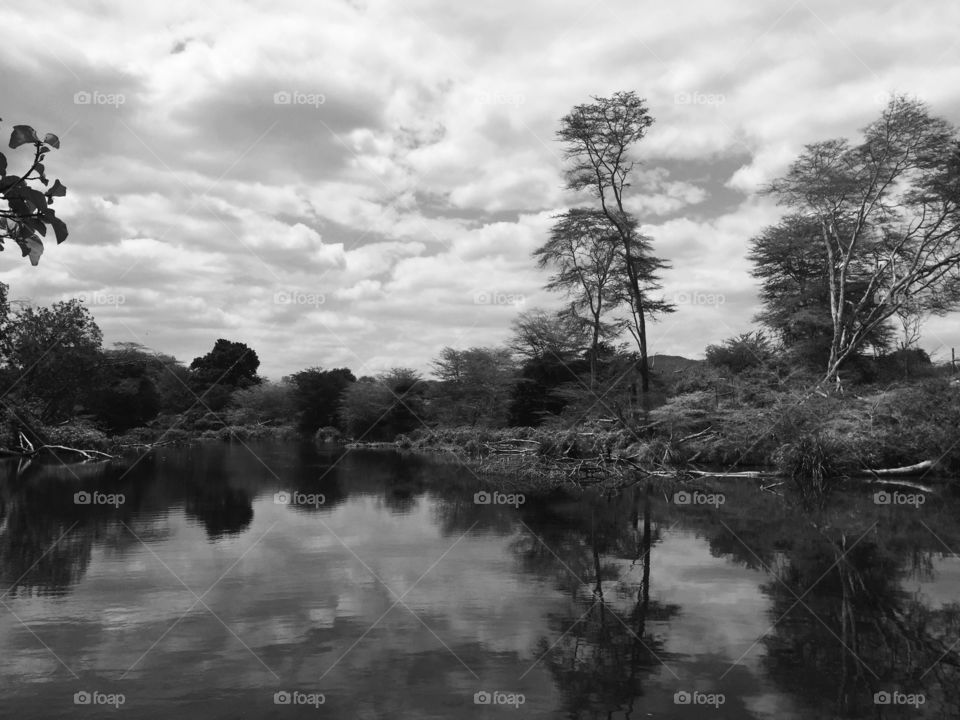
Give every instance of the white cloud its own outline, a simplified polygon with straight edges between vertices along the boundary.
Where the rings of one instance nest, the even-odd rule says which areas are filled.
[[[545,278],[529,255],[545,238],[552,214],[579,200],[563,190],[562,150],[553,135],[571,105],[621,89],[634,89],[647,99],[656,121],[643,143],[630,207],[641,215],[659,253],[675,265],[664,277],[667,294],[712,289],[729,299],[720,310],[690,305],[656,327],[663,346],[652,349],[696,355],[721,332],[748,326],[757,301],[745,258],[748,240],[780,212],[753,194],[787,167],[806,142],[851,134],[879,113],[886,91],[913,92],[953,121],[960,117],[960,48],[955,37],[960,5],[938,0],[916,7],[894,2],[837,4],[813,0],[789,8],[761,5],[731,7],[700,0],[653,8],[615,0],[601,12],[541,0],[461,6],[455,14],[436,0],[323,5],[280,0],[267,12],[254,2],[172,0],[147,6],[107,0],[95,9],[61,1],[49,2],[41,25],[24,4],[0,6],[0,23],[11,29],[0,48],[0,93],[9,99],[2,128],[21,122],[61,135],[63,146],[47,160],[48,172],[70,188],[58,211],[70,223],[71,237],[32,269],[10,252],[0,256],[0,278],[11,284],[11,295],[45,303],[80,293],[124,294],[124,305],[92,307],[108,341],[140,339],[189,361],[223,335],[250,343],[259,353],[266,374],[278,376],[312,364],[409,364],[423,368],[444,344],[489,344],[502,340],[519,308],[563,301],[542,291]],[[75,92],[122,93],[121,105],[74,104]],[[955,322],[937,326],[938,343],[960,344]],[[691,162],[731,168],[723,177],[690,171]],[[305,103],[274,104],[274,92],[302,93]],[[313,303],[278,305],[277,293],[293,294]],[[523,301],[483,304],[477,293]],[[609,17],[625,32],[610,36]]]

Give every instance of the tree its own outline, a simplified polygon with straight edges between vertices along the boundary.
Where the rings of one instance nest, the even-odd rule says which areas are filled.
[[[161,400],[157,385],[158,378],[165,370],[163,359],[138,343],[116,343],[113,348],[102,352],[96,388],[91,392],[88,402],[89,408],[111,432],[120,433],[137,426],[142,426],[154,418],[160,410]]]
[[[744,333],[734,338],[727,339],[720,345],[711,345],[706,348],[706,360],[711,365],[725,369],[734,374],[739,374],[749,369],[762,366],[773,359],[773,350],[767,338],[761,331]]]
[[[512,384],[515,380],[516,368],[508,348],[472,348],[460,351],[447,346],[433,363],[435,375],[440,381],[432,385],[428,398],[430,417],[448,425],[467,425],[502,426],[506,420],[506,409]]]
[[[636,338],[641,357],[640,367],[643,393],[649,392],[649,371],[647,355],[646,319],[652,310],[645,299],[646,283],[653,278],[642,276],[641,271],[645,266],[653,271],[667,266],[661,260],[647,256],[646,266],[640,262],[650,248],[638,239],[638,223],[625,209],[624,191],[630,186],[628,180],[634,166],[630,153],[634,145],[644,137],[653,120],[645,104],[634,92],[617,92],[610,98],[593,97],[594,103],[577,105],[562,119],[558,137],[566,146],[565,155],[573,163],[566,171],[567,187],[573,191],[590,190],[600,202],[602,211],[615,229],[623,252],[628,291],[634,312]]]
[[[508,345],[511,350],[525,360],[536,359],[548,359],[553,362],[566,363],[582,357],[589,340],[585,326],[567,313],[550,313],[537,307],[521,313],[512,324],[512,335]]]
[[[256,352],[243,343],[219,338],[210,352],[193,360],[190,366],[196,381],[204,390],[215,384],[234,389],[242,389],[262,382],[256,373],[260,363]]]
[[[826,256],[831,332],[825,380],[834,378],[842,362],[859,350],[906,302],[917,298],[932,312],[944,313],[960,303],[960,146],[956,130],[943,119],[931,116],[923,103],[903,96],[893,97],[879,118],[864,128],[862,141],[857,146],[842,138],[809,144],[784,177],[772,183],[768,191],[800,215],[816,223]],[[866,282],[858,288],[851,287],[853,278]],[[867,274],[858,279],[860,269]]]
[[[265,382],[245,388],[236,390],[231,394],[226,415],[227,422],[232,425],[279,423],[284,424],[290,423],[295,414],[296,406],[294,395],[295,387],[285,380],[279,383]]]
[[[520,377],[514,388],[508,416],[510,425],[534,426],[540,424],[546,417],[559,415],[569,402],[557,392],[562,386],[573,383],[581,385],[580,377],[589,371],[589,362],[584,356],[590,342],[586,326],[568,313],[549,313],[540,309],[533,309],[520,314],[513,324],[513,335],[508,345],[521,359]]]
[[[764,309],[754,318],[771,329],[794,361],[806,366],[823,367],[828,361],[833,330],[830,308],[829,257],[821,238],[819,222],[801,214],[790,214],[776,224],[766,228],[752,240],[749,258],[753,264],[752,274],[761,280],[760,295]],[[852,262],[847,273],[847,283],[851,292],[864,293],[868,285],[871,267],[860,262]],[[866,337],[864,344],[882,352],[890,343],[890,327],[881,323]],[[872,307],[875,300],[868,298],[865,307]]]
[[[350,369],[340,368],[326,371],[316,366],[296,373],[287,378],[294,388],[293,397],[295,405],[300,412],[299,427],[302,432],[313,434],[320,428],[333,426],[343,429],[339,416],[341,397],[345,389],[357,381]]]
[[[25,125],[15,125],[9,143],[10,149],[16,149],[24,145],[33,145],[34,155],[30,166],[23,175],[8,174],[7,157],[0,152],[0,251],[4,250],[4,240],[11,239],[19,245],[23,256],[28,257],[33,265],[37,265],[44,249],[40,236],[46,236],[47,228],[51,227],[58,244],[64,241],[68,234],[67,227],[57,216],[52,206],[56,198],[66,195],[66,187],[56,180],[50,185],[45,173],[44,159],[50,151],[60,146],[59,137],[48,133],[41,139],[32,127]],[[45,190],[38,189],[37,183],[49,188]]]
[[[341,398],[341,416],[346,431],[357,439],[388,440],[421,426],[425,408],[423,402],[426,384],[413,369],[396,368],[375,378],[363,378],[345,389]]]
[[[50,308],[26,307],[16,314],[10,324],[8,368],[10,372],[7,384],[0,396],[17,389],[41,402],[40,417],[45,422],[61,421],[72,416],[79,402],[91,388],[99,366],[102,335],[88,309],[78,300],[54,303]]]
[[[590,388],[596,387],[601,342],[616,335],[618,328],[613,324],[604,322],[603,316],[621,302],[622,296],[618,287],[617,261],[621,258],[616,230],[604,213],[593,209],[575,208],[555,217],[549,240],[534,252],[540,268],[551,266],[557,269],[546,284],[546,289],[566,292],[572,299],[570,310],[573,317],[589,325],[591,336],[590,354]]]

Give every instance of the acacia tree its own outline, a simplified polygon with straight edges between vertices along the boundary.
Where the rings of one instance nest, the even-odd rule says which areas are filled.
[[[855,145],[842,138],[809,144],[784,177],[774,182],[768,191],[801,215],[815,222],[826,254],[826,275],[832,331],[824,380],[834,379],[841,364],[857,351],[909,301],[920,300],[933,312],[943,313],[960,303],[960,144],[956,130],[943,119],[931,116],[923,102],[903,96],[894,96],[878,119],[863,129],[863,141]],[[857,288],[852,283],[862,269],[866,274]]]
[[[53,134],[47,134],[41,139],[32,127],[25,125],[15,125],[9,143],[10,149],[16,149],[24,145],[33,145],[34,151],[33,159],[27,171],[21,175],[7,174],[7,157],[0,152],[0,251],[4,250],[4,240],[11,239],[19,245],[23,256],[29,256],[31,263],[37,265],[44,249],[40,236],[46,236],[48,226],[53,229],[57,244],[64,241],[68,234],[66,226],[57,216],[52,206],[55,198],[66,195],[66,188],[56,179],[51,186],[45,174],[44,159],[50,151],[60,146],[59,138]],[[37,188],[38,183],[49,188],[45,190]]]
[[[509,349],[476,347],[463,350],[445,347],[433,363],[434,373],[440,381],[430,388],[429,398],[430,416],[449,425],[480,425],[496,427],[505,424],[511,386],[516,378],[516,368]]]
[[[819,223],[815,219],[792,213],[776,224],[768,227],[751,240],[749,258],[753,264],[752,275],[761,280],[760,298],[764,307],[755,319],[772,329],[783,346],[795,359],[805,365],[821,367],[827,362],[833,333],[828,276],[828,254],[821,240]],[[871,268],[858,261],[848,267],[847,282],[850,292],[863,293],[868,285]],[[882,351],[889,346],[891,329],[887,324],[881,324],[865,337],[864,343]],[[872,308],[873,299],[867,298],[867,305]]]
[[[562,119],[558,137],[565,146],[565,155],[572,163],[566,172],[567,188],[576,191],[588,190],[599,200],[602,211],[615,230],[624,258],[624,268],[629,296],[635,313],[635,335],[640,353],[640,368],[643,393],[649,391],[649,371],[647,353],[646,319],[652,311],[645,296],[647,282],[652,278],[641,275],[644,265],[639,261],[650,248],[640,240],[637,222],[626,209],[624,193],[629,186],[628,180],[634,166],[630,153],[634,145],[642,139],[653,121],[643,99],[632,92],[618,92],[608,98],[594,96],[592,103],[577,105]],[[650,269],[666,267],[662,261],[655,261]]]
[[[617,283],[620,279],[617,264],[621,257],[616,230],[603,212],[587,208],[575,208],[555,217],[549,240],[532,254],[538,259],[539,267],[553,266],[556,270],[545,287],[550,290],[562,291],[572,298],[570,310],[573,317],[584,321],[590,327],[591,343],[589,355],[591,389],[596,387],[601,342],[614,336],[618,328],[616,324],[604,322],[603,318],[606,313],[620,304],[623,298]]]

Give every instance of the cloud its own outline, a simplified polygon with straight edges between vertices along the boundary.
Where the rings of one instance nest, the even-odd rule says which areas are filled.
[[[267,375],[280,376],[309,365],[362,364],[372,371],[404,363],[424,369],[444,344],[486,345],[503,341],[517,312],[534,305],[558,307],[564,299],[547,293],[530,253],[546,239],[551,215],[584,200],[564,190],[563,149],[554,138],[560,119],[575,104],[622,89],[636,89],[657,119],[640,146],[628,206],[639,215],[659,254],[674,265],[663,277],[666,295],[723,294],[723,305],[687,304],[655,326],[652,351],[700,355],[706,343],[747,328],[756,309],[756,288],[745,257],[750,239],[781,212],[756,192],[785,169],[806,142],[850,135],[878,115],[889,91],[914,92],[947,119],[960,117],[960,47],[952,30],[960,23],[960,5],[941,0],[914,7],[898,3],[804,1],[788,8],[762,5],[726,7],[700,0],[655,8],[614,0],[601,11],[543,1],[465,5],[454,14],[436,0],[323,5],[279,0],[267,12],[256,2],[174,0],[142,7],[112,0],[90,7],[54,0],[40,24],[22,3],[0,6],[0,22],[11,31],[0,48],[0,94],[8,100],[0,131],[22,122],[62,136],[62,148],[48,157],[47,171],[70,188],[58,205],[72,236],[32,269],[10,252],[0,256],[0,277],[16,296],[44,304],[73,295],[125,301],[90,305],[109,342],[138,339],[189,361],[224,336],[252,344]],[[936,345],[960,344],[950,320],[937,327]],[[12,168],[27,160],[9,150]],[[610,16],[624,32],[610,35]]]

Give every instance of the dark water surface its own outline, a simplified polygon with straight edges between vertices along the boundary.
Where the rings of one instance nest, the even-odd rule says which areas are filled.
[[[614,498],[591,494],[529,498],[520,506],[474,503],[477,481],[468,470],[386,451],[324,451],[311,445],[265,444],[168,448],[128,466],[0,466],[0,717],[7,718],[617,718],[908,718],[958,716],[960,501],[949,493],[879,505],[871,492],[840,494],[816,510],[746,484],[722,483],[723,505],[682,504],[638,486]],[[92,504],[76,504],[77,492],[89,492]]]

